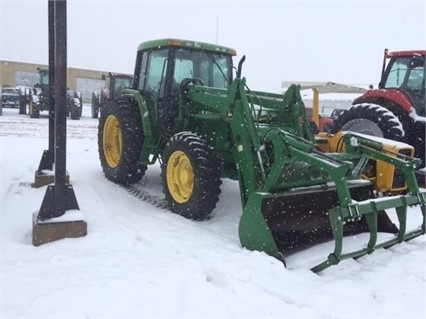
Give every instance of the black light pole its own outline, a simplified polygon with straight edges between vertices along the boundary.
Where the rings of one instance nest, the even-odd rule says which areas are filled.
[[[53,86],[54,102],[54,108],[53,112],[54,120],[54,160],[55,166],[54,185],[49,185],[44,198],[39,212],[38,219],[43,220],[61,216],[65,213],[66,210],[79,209],[72,186],[66,183],[66,93],[67,89],[66,85],[67,71],[67,23],[66,0],[49,0],[49,15],[53,13],[53,17],[48,22],[52,21],[54,26],[53,39],[53,43],[49,42],[49,48],[53,48],[53,58],[50,62],[54,62],[54,66],[49,65],[49,70],[54,69],[54,81]],[[51,131],[48,136],[52,135]]]
[[[49,59],[49,72],[54,71],[54,81],[49,80],[53,85],[54,108],[50,110],[53,114],[54,124],[53,131],[49,124],[49,146],[51,142],[50,137],[52,130],[54,133],[54,160],[55,166],[54,185],[48,185],[40,210],[33,220],[33,244],[37,246],[45,243],[64,238],[77,237],[85,236],[87,233],[87,223],[79,216],[63,221],[57,220],[68,210],[80,210],[71,184],[67,184],[66,177],[66,98],[67,88],[66,84],[67,72],[67,21],[66,0],[49,0],[49,32],[52,23],[54,25],[53,38],[49,37],[49,52],[53,48],[53,59]]]
[[[55,112],[54,110],[55,126],[55,144],[54,160],[55,164],[55,191],[56,213],[61,215],[65,213],[66,208],[64,199],[66,198],[66,182],[65,178],[66,164],[66,94],[67,89],[66,85],[67,73],[67,20],[66,1],[54,1],[55,5],[55,52],[54,56],[55,60],[54,90]]]
[[[54,5],[54,1],[48,1],[48,31],[49,47],[48,51],[49,55],[48,57],[49,61],[49,94],[48,98],[49,102],[49,132],[48,149],[43,152],[41,160],[38,168],[36,173],[36,177],[41,174],[43,170],[53,170],[54,156],[54,118],[55,96],[54,88],[55,70],[55,33],[54,12],[55,8]],[[34,183],[38,186],[44,186],[43,182],[39,183]]]
[[[48,25],[49,45],[49,133],[48,152],[49,154],[48,161],[53,164],[54,160],[54,125],[55,93],[54,89],[55,73],[55,23],[54,9],[55,11],[54,1],[48,1],[48,19],[49,27]],[[54,168],[52,165],[50,169]]]

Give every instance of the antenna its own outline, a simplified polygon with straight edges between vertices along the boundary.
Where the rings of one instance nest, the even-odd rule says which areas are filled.
[[[218,40],[219,24],[219,18],[217,14],[216,19],[216,44],[218,44]]]

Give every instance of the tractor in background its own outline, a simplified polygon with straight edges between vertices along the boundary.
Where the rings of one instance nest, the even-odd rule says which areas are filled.
[[[103,88],[99,91],[94,91],[92,94],[91,106],[91,110],[92,118],[98,118],[100,109],[104,106],[109,99],[114,98],[120,96],[124,88],[130,88],[133,80],[133,76],[125,74],[117,74],[109,73],[109,76],[105,79],[107,82],[107,86]]]
[[[34,85],[33,92],[29,101],[29,116],[32,118],[39,118],[41,111],[49,111],[49,71],[45,69],[39,69],[40,82]],[[82,108],[83,106],[81,93],[73,90],[67,89],[67,106],[66,104],[67,115],[72,119],[79,120],[82,114]]]
[[[403,142],[414,146],[416,156],[422,160],[422,168],[425,164],[425,130],[426,124],[425,105],[425,62],[426,50],[415,50],[390,52],[385,48],[380,82],[378,89],[372,89],[367,91],[361,96],[354,100],[352,107],[338,115],[328,132],[333,133],[340,131],[351,131]]]
[[[125,185],[138,183],[143,177],[148,166],[159,162],[165,200],[172,212],[194,220],[204,220],[210,218],[219,198],[222,177],[238,180],[243,211],[239,223],[239,236],[242,246],[248,249],[262,251],[284,262],[288,255],[325,241],[334,240],[334,250],[328,257],[311,268],[315,273],[349,258],[356,258],[425,234],[426,222],[426,193],[419,189],[414,173],[421,161],[410,156],[413,146],[382,138],[372,138],[364,134],[345,132],[316,137],[306,117],[306,110],[300,94],[300,86],[292,85],[283,95],[251,90],[242,76],[243,56],[233,77],[233,60],[236,50],[218,45],[180,39],[162,39],[142,43],[138,46],[134,78],[131,88],[124,89],[121,96],[109,99],[100,114],[98,133],[98,147],[101,166],[106,178],[115,183]],[[407,191],[403,195],[376,198],[373,182],[362,177],[371,159],[379,160],[401,172],[407,185]],[[369,234],[368,244],[348,252],[344,248],[344,237],[364,233]],[[423,217],[420,227],[408,230],[406,226],[408,207],[419,207]],[[385,209],[396,209],[399,227],[392,223]],[[395,234],[389,239],[379,241],[378,232]]]

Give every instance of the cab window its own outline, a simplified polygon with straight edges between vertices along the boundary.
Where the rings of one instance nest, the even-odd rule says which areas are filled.
[[[400,58],[402,59],[395,60],[391,67],[385,84],[385,88],[399,88],[403,85],[404,81],[406,75],[408,70],[408,66],[410,62],[410,58]]]
[[[138,85],[138,90],[148,91],[159,92],[161,82],[165,80],[165,76],[167,68],[168,56],[168,49],[158,50],[159,51],[146,52],[142,55],[142,59],[140,71],[138,78],[139,82]]]
[[[227,88],[230,83],[231,76],[232,58],[229,56],[203,51],[189,50],[185,48],[177,49],[175,53],[175,61],[174,80],[178,85],[185,78],[200,78],[206,86],[220,88]]]

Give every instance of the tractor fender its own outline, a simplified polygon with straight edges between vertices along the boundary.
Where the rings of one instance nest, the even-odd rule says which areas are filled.
[[[151,112],[145,99],[138,90],[128,89],[124,89],[122,95],[123,97],[129,99],[130,103],[135,103],[138,107],[141,119],[141,123],[143,132],[143,138],[141,154],[140,161],[145,164],[151,164],[150,155],[155,153],[158,142],[154,134],[154,128],[152,124],[153,115]]]
[[[411,113],[413,106],[411,100],[407,96],[407,95],[402,92],[397,90],[378,89],[376,90],[370,90],[366,92],[361,96],[357,98],[353,101],[353,104],[372,103],[378,104],[384,106],[383,103],[378,103],[378,101],[388,100],[392,104],[400,106],[398,112],[399,113],[407,115]]]

